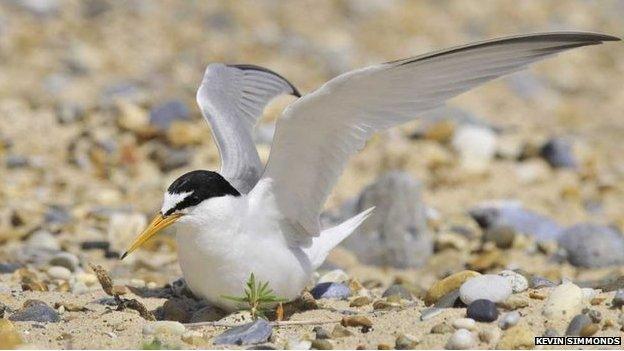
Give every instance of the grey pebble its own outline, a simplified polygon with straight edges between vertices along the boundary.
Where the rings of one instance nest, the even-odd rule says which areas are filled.
[[[459,288],[448,293],[441,298],[435,303],[434,307],[439,309],[450,308],[454,307],[458,303],[458,299],[461,304]]]
[[[444,311],[444,308],[431,307],[422,310],[420,319],[421,321],[425,321],[434,317],[438,315]]]
[[[579,314],[574,317],[569,324],[565,334],[568,336],[579,336],[582,329],[587,325],[591,324],[592,322],[590,318],[590,317],[585,314]]]
[[[479,299],[474,301],[468,305],[466,314],[468,318],[471,318],[477,321],[484,322],[491,322],[497,319],[499,313],[494,302],[484,299]]]
[[[572,226],[564,231],[558,241],[559,246],[566,251],[568,261],[573,265],[578,267],[593,268],[603,267],[624,264],[624,238],[620,232],[613,228],[606,226],[588,223],[583,223]]]
[[[499,327],[504,330],[516,325],[519,321],[521,316],[519,312],[518,311],[515,311],[507,313],[506,314],[502,316],[499,322]]]
[[[321,283],[316,285],[310,292],[315,299],[327,298],[328,299],[344,299],[348,298],[351,294],[351,290],[347,285],[340,283],[327,282],[325,283]]]
[[[23,266],[17,263],[4,262],[0,262],[0,274],[3,274],[12,273],[22,267]]]
[[[538,276],[532,276],[529,281],[529,287],[535,289],[545,288],[550,287],[554,287],[558,285],[551,281],[546,278]]]
[[[555,137],[547,141],[542,147],[539,154],[554,168],[576,168],[578,163],[573,152],[571,140],[559,137]]]
[[[182,101],[172,100],[174,101],[169,101],[155,107],[150,112],[150,124],[162,130],[167,130],[174,121],[185,120],[190,120],[190,114],[186,105]]]
[[[66,252],[60,252],[52,257],[48,263],[53,266],[60,266],[68,269],[72,272],[76,272],[79,267],[79,259],[74,255],[70,253]]]
[[[617,308],[624,306],[624,289],[620,289],[618,290],[617,290],[611,303],[611,306]]]
[[[513,227],[506,225],[496,225],[486,230],[482,238],[483,242],[494,242],[497,247],[503,249],[508,249],[512,247],[516,234],[516,232]]]
[[[57,311],[41,301],[35,300],[30,300],[25,303],[25,306],[21,309],[12,314],[9,318],[12,321],[19,321],[48,322],[55,323],[60,321],[60,317]]]
[[[226,344],[236,345],[259,344],[267,341],[272,333],[272,326],[265,320],[260,318],[253,322],[240,326],[232,328],[215,337],[212,344],[219,345],[228,345]]]
[[[330,333],[325,329],[320,326],[316,326],[312,329],[315,334],[316,339],[330,339]]]
[[[410,292],[405,286],[398,284],[394,284],[387,289],[386,290],[382,295],[382,297],[387,297],[396,295],[403,299],[408,300],[413,300],[412,294]]]

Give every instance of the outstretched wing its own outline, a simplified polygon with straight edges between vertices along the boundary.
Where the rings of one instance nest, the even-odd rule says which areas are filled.
[[[278,95],[285,94],[300,95],[296,88],[282,76],[268,69],[252,65],[227,65],[219,63],[212,63],[206,69],[203,79],[196,96],[198,104],[204,117],[211,127],[214,138],[218,146],[222,161],[220,173],[226,179],[241,193],[248,193],[257,182],[262,173],[263,167],[252,138],[252,131],[268,102]]]
[[[331,80],[315,91],[305,96],[289,106],[277,124],[271,153],[263,177],[273,179],[274,192],[278,206],[298,234],[291,238],[295,244],[306,246],[310,244],[310,237],[319,235],[319,214],[338,177],[342,172],[349,157],[361,149],[374,132],[412,120],[418,114],[440,106],[447,100],[495,78],[520,70],[532,63],[568,49],[620,39],[611,36],[579,32],[558,32],[524,35],[486,41],[444,50],[348,72]]]

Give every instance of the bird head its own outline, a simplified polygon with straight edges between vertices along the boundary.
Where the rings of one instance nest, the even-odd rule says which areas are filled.
[[[156,214],[150,223],[144,231],[138,235],[127,251],[122,255],[122,259],[135,250],[157,233],[177,222],[183,221],[185,217],[192,216],[195,210],[200,204],[213,198],[229,195],[236,196],[241,195],[228,181],[219,174],[215,172],[203,170],[196,170],[184,174],[175,180],[168,188],[164,195],[163,203],[160,212]]]

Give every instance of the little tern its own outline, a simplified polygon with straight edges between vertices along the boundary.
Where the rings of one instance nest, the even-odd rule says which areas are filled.
[[[350,71],[332,79],[316,90],[304,96],[285,78],[268,69],[252,65],[208,64],[196,97],[203,116],[210,125],[221,156],[220,172],[197,170],[182,175],[167,188],[160,212],[132,244],[122,258],[164,228],[174,225],[180,266],[187,284],[193,293],[228,311],[236,310],[236,304],[222,296],[239,295],[252,272],[259,280],[268,282],[276,295],[288,299],[296,298],[332,249],[348,236],[370,215],[372,207],[334,227],[321,230],[318,218],[327,198],[350,157],[360,150],[374,133],[412,120],[424,112],[440,107],[449,99],[491,80],[523,69],[530,64],[570,49],[621,39],[612,36],[585,32],[549,32],[508,37],[474,43]],[[269,101],[282,93],[298,97],[284,111],[277,123],[270,154],[266,166],[262,164],[252,138],[253,129]]]

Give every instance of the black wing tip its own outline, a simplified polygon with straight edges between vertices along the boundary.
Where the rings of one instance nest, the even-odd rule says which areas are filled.
[[[290,94],[298,98],[302,96],[301,95],[297,88],[288,80],[284,77],[276,72],[264,67],[256,65],[250,64],[228,64],[225,66],[237,68],[243,70],[254,70],[263,72],[271,74],[281,79],[288,84],[291,89],[291,93]]]

